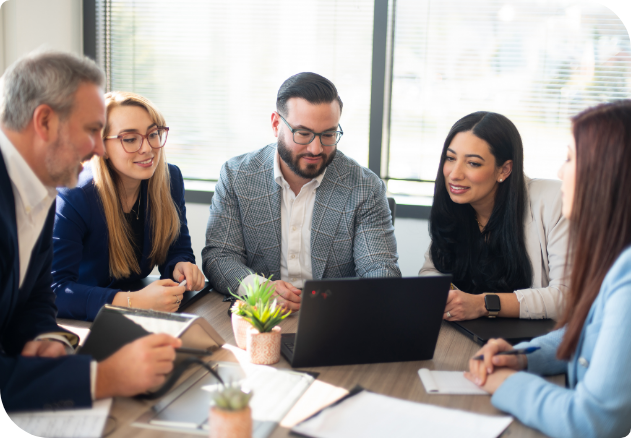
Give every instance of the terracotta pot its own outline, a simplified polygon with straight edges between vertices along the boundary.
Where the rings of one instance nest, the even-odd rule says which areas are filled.
[[[214,406],[210,408],[209,425],[209,438],[252,438],[252,419],[250,407],[237,411],[230,411],[219,409]]]
[[[247,333],[247,347],[248,357],[251,363],[258,364],[266,364],[264,365],[274,364],[280,361],[281,333],[281,328],[277,326],[267,333],[261,333],[254,328],[250,328]]]
[[[237,346],[242,349],[246,349],[247,341],[247,330],[253,326],[241,316],[237,315],[233,313],[231,316],[234,335]]]

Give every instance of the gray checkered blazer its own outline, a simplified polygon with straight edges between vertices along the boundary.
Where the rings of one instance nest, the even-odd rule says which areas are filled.
[[[280,280],[281,242],[281,187],[274,181],[274,163],[276,148],[275,143],[254,152],[232,158],[223,165],[211,204],[206,236],[206,245],[202,252],[203,271],[216,290],[223,293],[238,291],[239,280],[254,272],[265,277],[273,276],[273,280]],[[352,277],[401,277],[395,238],[384,184],[373,172],[361,166],[338,150],[334,159],[328,167],[321,184],[317,189],[311,228],[312,270],[314,279]]]

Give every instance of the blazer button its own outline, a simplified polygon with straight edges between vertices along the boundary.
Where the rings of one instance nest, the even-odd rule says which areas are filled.
[[[581,357],[578,359],[578,363],[583,367],[586,368],[590,365],[589,364],[588,360],[583,357]]]

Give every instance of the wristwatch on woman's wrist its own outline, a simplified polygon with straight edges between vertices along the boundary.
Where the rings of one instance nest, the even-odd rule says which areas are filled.
[[[488,312],[488,318],[496,318],[501,310],[501,303],[498,294],[486,294],[484,297],[485,307]]]

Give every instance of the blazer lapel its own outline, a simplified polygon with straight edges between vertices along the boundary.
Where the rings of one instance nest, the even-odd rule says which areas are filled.
[[[242,212],[246,236],[246,244],[248,251],[259,251],[269,271],[268,275],[273,273],[275,281],[280,279],[281,239],[281,187],[274,181],[273,170],[273,162],[275,155],[275,148],[270,148],[270,153],[265,157],[259,169],[246,177],[250,180],[245,182],[249,188],[247,192],[252,196],[247,205],[247,210]],[[246,205],[242,203],[241,208]]]
[[[150,255],[153,247],[151,223],[150,216],[151,218],[150,204],[148,201],[148,181],[144,180],[141,184],[140,197],[141,197],[140,201],[144,208],[145,213],[144,224],[144,239],[142,251],[142,259],[139,267],[143,272],[144,265],[148,264]],[[166,274],[168,279],[172,274],[172,272]],[[153,266],[151,266],[149,270],[153,270]],[[133,272],[131,276],[134,276]]]
[[[15,206],[15,202],[13,194],[12,184],[8,174],[2,153],[0,151],[0,206],[1,210],[0,224],[4,225],[3,236],[0,240],[4,243],[0,246],[1,251],[15,254],[15,261],[12,265],[11,271],[5,274],[8,278],[4,286],[5,290],[0,289],[0,333],[3,333],[16,305],[19,291],[19,247]]]
[[[311,251],[313,279],[321,279],[329,259],[334,237],[338,229],[341,218],[351,193],[351,187],[344,184],[344,180],[348,174],[348,167],[335,159],[327,169],[321,184],[317,189],[311,228]]]

